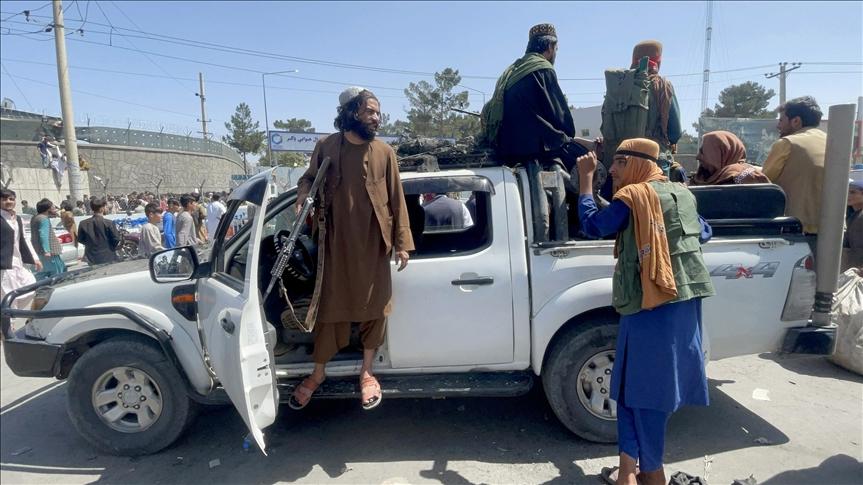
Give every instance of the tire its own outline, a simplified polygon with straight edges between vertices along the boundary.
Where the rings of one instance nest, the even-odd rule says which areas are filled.
[[[135,456],[155,453],[169,446],[184,432],[194,419],[195,405],[188,396],[180,372],[153,342],[148,342],[146,338],[122,337],[100,343],[83,354],[74,365],[68,379],[67,412],[74,427],[83,438],[100,451],[114,455]]]
[[[544,390],[550,405],[558,418],[569,430],[580,437],[590,441],[602,443],[613,443],[617,441],[616,404],[610,398],[611,365],[613,361],[619,324],[616,315],[598,315],[585,323],[576,325],[566,330],[556,339],[543,367],[542,378]]]
[[[118,252],[119,252],[121,260],[125,260],[134,259],[138,256],[139,251],[139,247],[138,242],[131,240],[125,240],[122,244]]]

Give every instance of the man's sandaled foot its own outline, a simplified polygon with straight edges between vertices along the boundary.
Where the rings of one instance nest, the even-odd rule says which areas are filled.
[[[364,410],[371,410],[378,406],[382,400],[382,394],[380,384],[374,376],[370,376],[361,380],[361,386],[362,406]]]
[[[606,484],[611,485],[616,485],[618,479],[619,473],[619,467],[604,467],[601,471],[600,477]],[[636,467],[636,477],[637,483],[642,484],[641,474]]]
[[[295,387],[294,392],[288,401],[288,405],[291,409],[298,410],[302,409],[307,406],[310,401],[313,394],[323,382],[323,381],[318,382],[310,376],[304,379],[299,385]]]

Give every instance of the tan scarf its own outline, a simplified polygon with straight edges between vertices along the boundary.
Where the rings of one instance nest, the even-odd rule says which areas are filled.
[[[702,144],[697,157],[699,164],[698,170],[690,182],[691,185],[711,185],[757,183],[769,183],[769,179],[759,170],[746,162],[746,149],[741,140],[731,132],[721,130],[703,134]]]
[[[620,177],[620,187],[612,198],[623,201],[632,212],[636,245],[638,252],[642,290],[642,309],[652,309],[677,298],[677,290],[672,268],[669,248],[660,201],[658,195],[649,182],[668,181],[655,161],[659,154],[659,144],[647,139],[632,139],[622,142],[616,154],[623,154],[627,161]],[[615,246],[615,257],[618,256],[619,239]]]

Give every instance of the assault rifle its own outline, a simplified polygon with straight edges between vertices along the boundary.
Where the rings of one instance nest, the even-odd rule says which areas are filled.
[[[306,220],[314,204],[315,198],[325,177],[325,175],[330,163],[330,157],[326,156],[323,160],[318,169],[317,174],[313,182],[310,190],[295,221],[294,222],[287,241],[282,248],[271,271],[271,279],[263,298],[265,302],[277,282],[283,284],[281,279],[292,254]]]

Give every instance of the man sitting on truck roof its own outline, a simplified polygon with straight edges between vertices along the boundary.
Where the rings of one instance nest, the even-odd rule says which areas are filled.
[[[565,155],[575,132],[574,121],[567,101],[559,85],[554,68],[558,44],[555,27],[551,24],[539,24],[531,28],[525,55],[518,59],[504,71],[497,81],[493,97],[482,109],[483,139],[504,162],[515,163],[538,159],[543,163]]]
[[[615,153],[609,172],[617,189],[610,207],[598,211],[593,196],[593,175],[598,163],[593,152],[578,159],[580,191],[579,214],[583,232],[595,237],[618,234],[614,253],[617,260],[613,281],[612,304],[621,317],[611,381],[610,397],[616,401],[620,460],[620,469],[603,469],[603,479],[612,483],[659,485],[666,483],[662,460],[667,422],[672,413],[683,405],[708,405],[708,393],[702,346],[701,299],[715,293],[699,245],[710,238],[711,228],[698,216],[695,197],[684,185],[669,182],[658,164],[661,146],[652,140],[639,138],[623,141]]]

